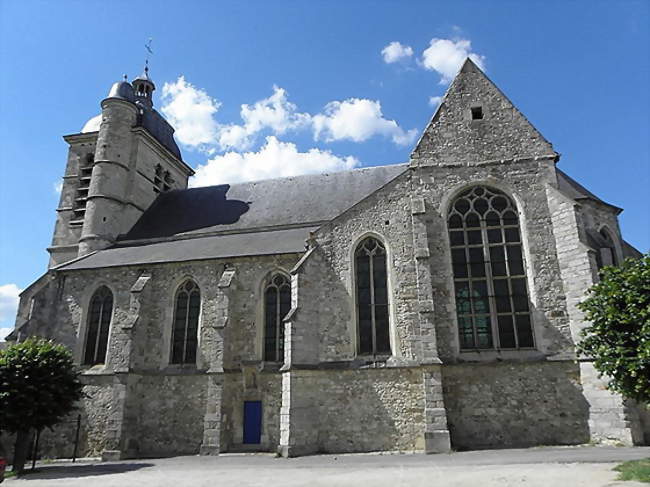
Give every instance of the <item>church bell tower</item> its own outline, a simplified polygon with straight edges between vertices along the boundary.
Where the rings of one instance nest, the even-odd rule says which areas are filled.
[[[129,83],[127,77],[113,84],[106,98],[101,101],[101,114],[89,120],[80,133],[65,136],[64,140],[69,144],[68,159],[63,181],[52,245],[48,250],[50,254],[50,267],[111,246],[129,230],[160,192],[175,189],[185,189],[193,170],[184,163],[173,136],[174,129],[153,107],[154,83],[149,76],[149,68],[147,63],[142,74]]]

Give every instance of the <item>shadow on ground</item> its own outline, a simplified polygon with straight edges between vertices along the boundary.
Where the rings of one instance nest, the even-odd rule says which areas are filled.
[[[130,472],[146,468],[153,467],[154,463],[121,463],[117,464],[103,464],[81,465],[67,465],[63,466],[59,465],[44,466],[40,466],[33,472],[27,470],[20,478],[20,480],[34,480],[53,479],[74,478],[98,476]]]

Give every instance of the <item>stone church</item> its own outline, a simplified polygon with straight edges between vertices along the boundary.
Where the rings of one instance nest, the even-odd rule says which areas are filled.
[[[81,453],[114,458],[240,451],[276,451],[286,457],[321,452],[409,451],[431,452],[494,447],[585,443],[594,440],[641,444],[650,422],[638,406],[607,391],[588,360],[576,356],[575,345],[585,324],[576,305],[598,277],[598,268],[640,254],[622,239],[617,217],[621,209],[598,198],[558,168],[559,153],[469,58],[450,86],[406,163],[341,172],[187,189],[192,170],[183,160],[171,127],[151,104],[155,84],[147,74],[115,83],[101,105],[101,115],[89,121],[80,133],[65,136],[69,150],[47,272],[22,293],[13,341],[37,334],[69,346],[78,364],[86,395],[81,404]],[[69,456],[74,430],[67,422],[41,439],[50,455]]]

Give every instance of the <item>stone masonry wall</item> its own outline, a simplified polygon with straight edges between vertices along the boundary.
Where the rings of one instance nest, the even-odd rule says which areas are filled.
[[[158,456],[188,454],[198,454],[203,437],[203,417],[205,410],[205,395],[207,388],[207,378],[201,374],[161,375],[141,376],[137,389],[139,409],[136,432],[129,432],[129,442],[136,443],[128,446],[141,454],[137,456]]]
[[[299,256],[279,256],[231,259],[230,264],[235,270],[229,314],[224,328],[208,333],[207,329],[214,323],[222,321],[217,284],[224,268],[225,261],[209,261],[85,270],[55,274],[44,288],[32,322],[28,324],[29,333],[50,337],[71,348],[77,361],[82,360],[88,304],[93,293],[102,284],[113,291],[114,301],[106,365],[80,367],[93,399],[84,402],[80,455],[97,454],[108,448],[122,450],[130,455],[146,456],[198,452],[203,436],[208,377],[203,373],[210,363],[223,364],[231,370],[241,370],[242,364],[261,361],[261,296],[264,279],[273,271],[291,269]],[[200,286],[202,302],[197,367],[168,365],[174,297],[177,287],[188,277]],[[269,449],[275,449],[279,432],[280,377],[265,376],[259,381],[265,406],[266,444]],[[69,454],[63,444],[70,442],[71,432],[62,428],[57,439],[44,439],[44,450],[54,455]],[[134,295],[134,288],[144,275],[143,288]],[[231,407],[241,417],[242,403]],[[123,381],[114,381],[116,371],[122,373]],[[35,319],[38,313],[48,315],[48,320]],[[215,398],[217,407],[221,407],[221,398]],[[224,354],[223,341],[230,344]]]
[[[275,451],[279,443],[280,425],[281,387],[281,375],[276,372],[266,372],[260,373],[255,369],[247,368],[243,374],[234,372],[226,374],[223,399],[222,430],[221,442],[222,451],[235,451],[244,449],[243,444],[243,428],[244,420],[243,415],[244,401],[262,401],[262,430],[261,443],[257,449],[264,451]]]
[[[392,334],[393,355],[406,360],[415,360],[423,358],[418,356],[417,298],[410,203],[410,173],[406,172],[319,230],[316,235],[320,253],[329,267],[329,272],[323,276],[322,281],[319,297],[315,295],[314,299],[327,299],[338,304],[329,308],[329,312],[321,314],[318,325],[321,335],[320,361],[347,360],[356,357],[356,319],[354,309],[354,247],[364,236],[373,235],[379,238],[387,248],[391,323],[393,327]]]
[[[579,369],[575,362],[556,362],[465,364],[443,366],[443,387],[452,447],[459,449],[475,449],[497,447],[524,447],[538,445],[571,444],[585,443],[589,441],[589,428],[587,422],[589,406],[582,393]]]
[[[539,161],[530,160],[476,165],[420,167],[418,171],[418,192],[424,195],[431,256],[429,260],[432,278],[435,318],[440,356],[443,361],[455,361],[460,354],[472,359],[519,358],[524,354],[538,356],[570,353],[573,346],[567,314],[566,304],[551,225],[551,214],[546,196],[546,185],[554,179],[554,168],[551,160]],[[480,356],[470,352],[460,352],[457,337],[453,282],[446,216],[448,206],[459,191],[474,184],[482,184],[503,190],[514,199],[519,211],[527,276],[529,297],[537,354],[523,351],[510,352],[481,352]]]
[[[310,376],[314,394],[319,397],[318,408],[319,417],[318,436],[318,450],[324,452],[377,451],[381,450],[422,451],[424,447],[424,392],[422,368],[370,368],[354,370],[328,370],[307,372]]]

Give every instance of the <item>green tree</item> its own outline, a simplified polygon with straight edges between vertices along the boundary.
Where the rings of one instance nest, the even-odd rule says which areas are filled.
[[[650,402],[650,252],[639,259],[626,259],[620,267],[606,267],[601,270],[601,281],[590,288],[588,296],[578,307],[585,313],[585,318],[593,324],[582,331],[583,339],[578,346],[578,350],[585,355],[594,359],[594,366],[599,373],[609,378],[608,388],[625,396],[646,403]]]
[[[13,470],[19,472],[23,470],[28,448],[30,430],[39,430],[52,427],[75,408],[75,404],[82,396],[82,386],[75,371],[72,356],[66,347],[40,338],[30,338],[20,343],[15,344],[0,352],[0,431],[8,431],[17,434],[14,455]]]

